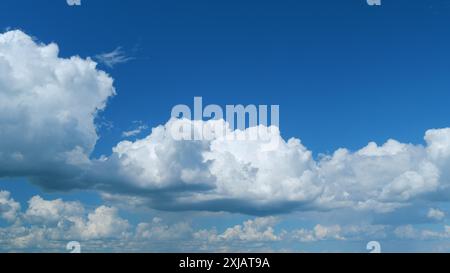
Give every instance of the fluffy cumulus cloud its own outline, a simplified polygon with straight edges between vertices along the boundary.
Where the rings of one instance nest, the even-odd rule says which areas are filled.
[[[293,232],[293,238],[296,239],[300,240],[302,242],[312,242],[322,240],[327,240],[331,239],[342,240],[345,238],[340,235],[341,233],[341,228],[339,225],[329,226],[323,226],[319,224],[318,223],[312,230],[302,229],[297,230]]]
[[[28,177],[34,182],[51,190],[94,189],[115,200],[132,200],[142,205],[162,210],[200,210],[236,212],[255,215],[265,215],[307,210],[322,211],[345,208],[386,213],[424,200],[449,202],[449,185],[450,129],[437,129],[426,132],[424,145],[416,145],[390,140],[381,145],[371,143],[357,151],[342,149],[315,159],[310,151],[296,138],[285,140],[276,126],[269,128],[263,138],[242,140],[243,136],[253,135],[265,126],[232,131],[224,121],[195,121],[171,119],[168,123],[157,127],[146,137],[132,141],[123,141],[114,146],[111,155],[95,159],[90,156],[98,138],[94,121],[98,112],[105,108],[107,100],[115,94],[112,78],[96,68],[96,62],[78,57],[64,58],[58,56],[58,45],[40,43],[21,31],[10,31],[0,35],[0,177]],[[179,140],[175,128],[208,128],[208,136],[201,140]],[[36,220],[44,216],[55,219],[60,212],[52,205],[36,198],[31,205],[46,207],[45,215],[36,215],[31,208],[27,218]],[[1,212],[12,220],[13,213],[7,201],[2,202]],[[441,214],[432,212],[428,218],[446,218]]]
[[[230,139],[220,134],[212,134],[209,139],[193,141],[177,140],[173,128],[205,128],[221,126],[230,134],[248,134],[256,128],[250,128],[244,131],[231,131],[225,121],[193,121],[172,119],[166,124],[153,129],[152,133],[144,139],[120,142],[113,150],[113,154],[94,163],[97,174],[91,177],[100,177],[97,172],[113,174],[114,182],[109,184],[103,183],[104,189],[114,194],[114,189],[119,188],[132,196],[134,192],[146,205],[165,210],[203,210],[239,212],[254,214],[266,214],[299,210],[323,210],[348,208],[386,213],[408,205],[417,200],[432,199],[434,194],[448,191],[447,168],[450,152],[447,151],[450,131],[446,129],[428,131],[425,138],[426,146],[401,143],[391,139],[381,146],[371,143],[359,150],[353,152],[346,149],[339,149],[331,155],[323,155],[316,161],[312,156],[312,152],[302,145],[299,139],[283,140],[277,128],[270,130],[269,138],[261,140],[242,140]],[[277,143],[276,149],[266,149],[268,143]]]
[[[130,225],[128,221],[120,217],[117,209],[113,207],[101,206],[91,211],[87,210],[80,202],[66,202],[60,199],[52,200],[46,200],[39,196],[35,196],[30,199],[28,203],[28,208],[24,211],[21,210],[20,205],[10,198],[10,192],[2,191],[0,195],[0,200],[1,216],[9,221],[17,220],[10,225],[0,229],[0,245],[4,246],[0,248],[1,252],[10,249],[26,249],[41,248],[41,250],[48,250],[59,245],[64,241],[77,240],[83,241],[90,240],[106,240],[111,239],[126,238],[130,229]]]
[[[77,56],[66,58],[59,57],[59,48],[55,43],[47,44],[40,43],[21,31],[17,30],[0,34],[0,176],[28,176],[38,183],[52,187],[58,186],[53,180],[60,176],[66,176],[70,173],[77,176],[78,166],[89,162],[88,158],[94,147],[98,138],[94,122],[97,112],[105,108],[108,97],[114,96],[113,80],[105,73],[96,69],[96,63],[88,59],[83,59]],[[70,182],[68,178],[65,185],[58,185],[66,188]]]
[[[129,225],[128,221],[119,217],[117,209],[105,206],[101,206],[93,212],[88,214],[87,221],[81,221],[75,222],[74,230],[79,237],[83,239],[104,238],[121,236],[125,236],[128,229]]]
[[[226,128],[227,124],[222,121],[196,122],[172,119],[167,124],[155,128],[148,137],[134,141],[122,141],[115,147],[111,156],[94,162],[93,172],[89,177],[101,177],[100,173],[110,173],[115,179],[104,177],[105,180],[115,181],[110,183],[102,183],[103,189],[110,191],[115,188],[121,188],[125,192],[134,192],[148,198],[148,204],[164,209],[200,209],[208,207],[212,210],[228,210],[232,211],[247,210],[283,210],[313,201],[321,192],[320,181],[313,171],[316,167],[311,154],[298,140],[282,141],[278,131],[273,129],[269,139],[264,141],[242,140],[234,141],[220,135],[213,135],[212,139],[198,141],[178,140],[173,134],[173,128],[178,128],[180,123],[190,126],[196,123],[207,126],[220,125]],[[267,150],[267,144],[271,142],[272,138],[280,142],[276,150]],[[166,200],[160,200],[161,195]]]
[[[47,200],[39,196],[35,196],[29,199],[27,209],[21,210],[20,205],[13,200],[9,192],[2,190],[0,202],[5,220],[20,219],[20,221],[12,222],[8,225],[0,228],[0,251],[48,251],[65,252],[66,243],[73,240],[79,241],[86,251],[157,251],[168,247],[172,250],[186,247],[186,251],[199,251],[196,247],[203,243],[209,244],[218,249],[227,246],[232,246],[233,242],[250,244],[255,243],[276,241],[281,239],[281,234],[276,234],[274,227],[278,221],[272,217],[253,219],[226,229],[220,235],[216,229],[206,230],[195,230],[190,223],[184,221],[167,223],[162,218],[154,217],[151,221],[138,223],[135,226],[119,215],[119,210],[113,207],[105,206],[89,209],[79,202],[68,202],[61,199]]]
[[[443,220],[446,216],[445,212],[442,211],[438,209],[430,208],[427,214],[427,216],[428,218],[439,221]]]
[[[340,149],[331,156],[327,156],[319,162],[320,166],[319,172],[324,182],[324,193],[320,198],[324,205],[339,206],[350,206],[360,209],[373,209],[381,212],[390,211],[405,204],[417,197],[435,191],[439,186],[440,171],[431,159],[425,147],[400,143],[394,140],[390,140],[381,146],[371,142],[365,147],[353,153],[345,149]]]
[[[60,199],[48,201],[39,196],[34,196],[29,200],[28,204],[28,208],[24,215],[27,221],[35,223],[57,223],[61,220],[66,218],[75,217],[84,213],[84,208],[81,203],[75,202],[65,202]]]
[[[10,193],[6,191],[0,191],[0,218],[2,218],[10,222],[11,222],[17,219],[18,215],[19,212],[21,208],[20,204],[10,197]]]
[[[138,240],[164,241],[173,240],[178,240],[190,237],[192,233],[192,228],[189,223],[185,222],[181,222],[171,225],[169,225],[163,222],[163,219],[156,217],[150,222],[140,223],[137,225],[135,235]]]
[[[45,200],[39,196],[35,196],[30,199],[28,208],[24,215],[26,222],[34,224],[44,224],[48,226],[53,226],[61,228],[61,232],[65,232],[65,236],[70,236],[76,239],[88,239],[105,238],[123,235],[129,227],[128,221],[120,218],[116,208],[102,206],[87,214],[83,205],[77,202],[65,202],[60,199],[54,200]]]
[[[201,230],[195,233],[194,237],[200,240],[206,240],[211,243],[234,241],[262,242],[265,241],[276,241],[281,239],[281,235],[275,234],[274,227],[277,221],[277,219],[273,217],[267,217],[263,218],[258,218],[251,220],[246,221],[241,225],[235,225],[234,227],[228,228],[221,234],[218,234],[217,230]]]

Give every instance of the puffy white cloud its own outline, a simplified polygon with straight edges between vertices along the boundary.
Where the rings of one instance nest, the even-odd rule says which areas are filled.
[[[329,226],[325,226],[318,224],[312,230],[302,229],[296,230],[292,232],[292,237],[303,242],[310,242],[326,240],[344,240],[345,238],[341,236],[341,227],[338,225]]]
[[[444,219],[446,215],[445,212],[442,211],[438,209],[430,208],[427,214],[427,217],[434,220],[440,221]]]
[[[20,204],[10,197],[10,192],[4,191],[0,191],[0,217],[10,222],[12,222],[17,219],[19,213],[21,208]]]
[[[276,235],[273,227],[276,223],[277,219],[273,217],[264,217],[262,218],[257,218],[253,220],[249,220],[245,221],[242,225],[235,225],[234,227],[228,228],[221,234],[218,234],[216,229],[210,230],[201,230],[195,233],[194,237],[201,240],[206,240],[209,242],[234,241],[250,241],[254,242],[267,241],[276,241],[280,239],[280,236]]]
[[[131,130],[122,132],[122,137],[128,138],[126,137],[132,137],[136,136],[140,134],[144,131],[148,129],[148,126],[139,121],[136,121],[135,124],[141,124]]]
[[[213,179],[204,160],[202,153],[208,148],[206,143],[190,141],[177,141],[171,136],[169,131],[163,125],[153,129],[152,133],[144,139],[138,140],[134,142],[128,141],[123,141],[113,148],[113,154],[108,162],[99,161],[99,167],[106,164],[113,164],[112,168],[118,168],[120,176],[125,178],[124,182],[138,188],[153,190],[158,189],[175,187],[189,185],[198,185],[211,183]]]
[[[77,202],[65,202],[61,199],[53,200],[45,200],[39,196],[35,196],[30,199],[28,203],[29,205],[27,210],[24,215],[24,217],[28,222],[39,223],[56,223],[66,218],[72,217],[76,217],[80,216],[84,214],[84,208],[82,204]]]
[[[390,140],[380,147],[374,143],[370,143],[359,151],[352,153],[345,149],[340,149],[331,156],[323,158],[320,162],[320,173],[325,182],[325,194],[320,197],[324,204],[337,205],[350,205],[360,209],[372,209],[382,212],[391,211],[407,202],[413,198],[436,190],[439,184],[439,169],[429,160],[425,149],[421,146],[400,143],[394,140]]]
[[[0,228],[0,244],[10,247],[22,248],[39,247],[44,248],[50,244],[61,241],[80,240],[84,241],[89,240],[103,240],[127,237],[130,226],[128,221],[120,217],[116,208],[104,206],[101,206],[92,211],[88,212],[84,206],[78,202],[66,202],[61,199],[51,200],[45,200],[39,196],[34,196],[29,200],[27,209],[23,214],[20,210],[20,205],[11,198],[9,193],[2,191],[0,194],[0,208],[1,216],[10,221],[17,219],[21,219],[23,221],[15,221],[13,225],[5,228]]]
[[[24,220],[15,223],[8,227],[0,227],[0,251],[10,250],[15,251],[65,251],[65,243],[74,240],[80,241],[87,251],[95,249],[102,251],[131,251],[148,250],[155,251],[154,247],[160,247],[160,249],[182,249],[182,246],[191,251],[198,251],[195,247],[204,242],[214,243],[217,250],[228,245],[233,246],[233,242],[243,242],[247,243],[268,242],[280,240],[282,235],[275,233],[274,229],[277,219],[273,217],[259,218],[246,221],[242,224],[225,229],[222,234],[217,234],[215,230],[194,230],[189,222],[176,222],[169,224],[165,223],[161,218],[155,217],[151,222],[138,224],[135,228],[126,220],[118,216],[118,210],[112,207],[101,206],[92,211],[87,210],[84,206],[77,202],[66,202],[61,199],[51,200],[46,200],[36,195],[29,200],[27,209],[22,213],[19,208],[16,214]],[[8,193],[2,192],[2,197],[12,201]]]
[[[222,197],[235,198],[242,200],[251,200],[257,204],[262,205],[268,202],[272,203],[307,202],[311,201],[318,197],[321,192],[321,182],[316,174],[316,165],[312,157],[312,153],[305,148],[298,139],[291,139],[286,142],[282,140],[278,130],[272,130],[271,139],[267,141],[263,140],[231,140],[221,137],[214,139],[209,146],[209,150],[204,153],[204,158],[211,162],[210,171],[216,179],[216,190]],[[273,150],[266,150],[266,143],[271,141],[276,138],[277,148]],[[249,128],[246,132],[250,132],[256,128]]]
[[[317,161],[312,157],[312,153],[295,138],[285,141],[281,138],[279,130],[270,130],[269,139],[243,140],[230,139],[214,131],[208,139],[194,141],[178,140],[172,128],[186,127],[191,128],[209,128],[224,127],[226,131],[232,134],[248,134],[257,127],[241,131],[231,131],[225,121],[195,121],[171,119],[166,125],[155,128],[148,137],[133,142],[125,141],[119,143],[110,157],[96,162],[95,169],[104,173],[111,172],[115,178],[106,190],[114,193],[114,187],[131,194],[136,193],[139,198],[148,199],[147,205],[158,209],[181,210],[203,210],[239,212],[253,214],[266,214],[310,209],[321,210],[344,208],[374,211],[380,213],[391,212],[440,189],[448,187],[445,177],[447,155],[445,151],[446,138],[450,131],[446,129],[429,131],[426,135],[427,146],[406,144],[391,139],[381,146],[371,143],[359,150],[352,152],[346,149],[340,149],[331,155],[322,155]],[[272,143],[275,138],[278,145],[276,149],[266,149],[268,143]],[[156,194],[163,191],[164,195]]]
[[[442,161],[448,160],[450,156],[450,128],[444,129],[435,129],[426,131],[425,139],[428,144],[427,151],[430,156],[434,161],[439,162],[440,159],[442,164]]]
[[[127,220],[121,218],[118,214],[118,209],[104,206],[101,206],[93,212],[88,214],[88,220],[84,221],[79,219],[74,219],[74,225],[71,230],[73,236],[78,237],[84,240],[103,238],[118,237],[122,237],[127,235],[126,233],[130,226]]]
[[[42,185],[54,188],[63,188],[72,186],[61,183],[69,183],[70,179],[56,179],[62,177],[79,175],[79,170],[71,165],[89,164],[89,158],[98,138],[94,121],[96,114],[106,106],[107,99],[115,94],[112,79],[105,73],[96,69],[96,63],[91,60],[78,57],[62,58],[58,56],[59,48],[55,43],[43,44],[19,30],[0,33],[0,176],[28,176]]]
[[[113,179],[118,184],[109,186],[123,189],[127,192],[141,192],[149,192],[150,203],[165,209],[203,209],[208,206],[212,210],[259,210],[284,210],[312,201],[320,195],[322,188],[321,182],[315,171],[316,166],[311,153],[297,140],[293,139],[287,142],[282,140],[278,130],[272,130],[272,134],[268,140],[229,140],[218,133],[209,140],[200,140],[196,141],[176,140],[172,129],[184,124],[190,126],[228,126],[224,121],[212,121],[204,122],[172,119],[166,125],[155,128],[149,136],[141,140],[120,142],[113,150],[113,154],[107,159],[95,162],[95,172],[110,173],[118,179]],[[167,200],[151,200],[152,192],[163,191]],[[268,150],[266,145],[276,139],[279,144],[277,150]],[[96,173],[91,177],[99,177]],[[253,128],[241,133],[246,133]]]
[[[51,233],[53,237],[65,237],[84,240],[125,236],[129,226],[128,221],[121,218],[118,214],[118,209],[105,206],[100,206],[93,211],[87,214],[87,219],[85,216],[86,212],[84,206],[78,202],[65,202],[61,199],[53,200],[43,200],[40,196],[36,196],[30,199],[28,208],[24,215],[24,219],[28,222],[34,224],[41,224],[50,228],[45,231]]]
[[[136,228],[136,232],[135,236],[140,240],[163,241],[182,239],[190,237],[192,234],[192,229],[188,222],[182,222],[171,225],[165,224],[161,218],[155,217],[151,223],[142,223],[138,224]]]

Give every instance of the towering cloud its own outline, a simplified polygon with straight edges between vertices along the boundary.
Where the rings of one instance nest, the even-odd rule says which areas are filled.
[[[115,94],[113,86],[113,80],[105,73],[96,69],[96,63],[88,59],[82,59],[76,56],[69,58],[62,58],[58,56],[59,52],[58,46],[53,43],[46,45],[39,42],[17,29],[0,35],[0,176],[28,176],[42,184],[54,184],[54,180],[61,175],[67,176],[70,172],[75,171],[71,167],[89,163],[88,158],[94,147],[98,138],[94,121],[97,112],[105,108],[107,99]]]

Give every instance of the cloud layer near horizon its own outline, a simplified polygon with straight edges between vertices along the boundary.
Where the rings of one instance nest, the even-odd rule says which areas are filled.
[[[228,221],[226,226],[219,229],[213,225],[207,228],[198,228],[195,221],[176,220],[169,222],[159,217],[150,217],[142,222],[133,223],[124,218],[116,207],[103,205],[98,207],[88,208],[81,203],[59,199],[47,200],[38,195],[29,199],[27,206],[22,209],[7,191],[1,191],[0,196],[0,218],[6,219],[10,225],[0,226],[0,251],[20,252],[25,251],[65,252],[67,243],[74,240],[80,241],[83,252],[158,252],[162,251],[195,252],[214,251],[212,252],[301,251],[322,242],[338,242],[338,245],[351,244],[360,244],[362,253],[368,240],[380,240],[387,246],[392,239],[394,245],[401,241],[410,240],[425,242],[433,242],[435,247],[426,251],[442,251],[448,248],[447,242],[450,237],[450,226],[441,223],[437,229],[421,228],[410,225],[376,225],[359,221],[355,224],[347,223],[326,223],[312,224],[308,227],[284,226],[282,217],[259,217],[247,219],[242,222]]]
[[[98,138],[94,121],[98,111],[105,108],[107,100],[115,94],[112,78],[96,68],[96,63],[89,59],[59,57],[57,44],[47,45],[37,42],[21,31],[11,31],[0,35],[0,177],[26,177],[44,188],[54,190],[95,189],[109,199],[128,202],[133,197],[134,203],[162,210],[185,210],[224,211],[258,215],[291,212],[297,210],[326,210],[344,208],[380,212],[389,212],[422,200],[450,202],[449,187],[450,129],[428,130],[425,135],[426,146],[401,143],[392,139],[380,146],[372,142],[355,153],[343,148],[314,160],[311,152],[296,138],[285,141],[275,127],[265,140],[232,141],[215,134],[210,140],[196,141],[179,141],[174,139],[171,129],[177,122],[192,126],[193,121],[172,119],[166,124],[154,128],[148,137],[134,141],[122,141],[115,146],[111,155],[97,159],[90,157]],[[204,125],[218,124],[227,127],[223,121],[195,122]],[[274,141],[279,144],[277,149],[267,149],[267,144]],[[245,133],[228,129],[233,134],[248,133],[256,128],[248,128]]]

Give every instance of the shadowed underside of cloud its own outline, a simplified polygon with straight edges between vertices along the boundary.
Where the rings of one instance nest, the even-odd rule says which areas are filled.
[[[381,146],[371,143],[356,152],[341,148],[331,155],[323,155],[318,161],[312,157],[312,153],[295,138],[285,141],[277,128],[271,127],[265,140],[232,140],[215,133],[208,140],[188,141],[176,140],[171,129],[180,125],[195,128],[199,125],[212,127],[218,126],[235,135],[250,134],[261,127],[250,128],[243,131],[232,131],[224,121],[196,121],[172,119],[166,124],[154,128],[149,136],[135,141],[122,141],[115,146],[110,156],[94,159],[90,158],[98,137],[94,120],[98,112],[105,108],[107,100],[115,94],[112,78],[96,68],[96,63],[89,59],[59,57],[57,44],[41,44],[21,31],[11,31],[0,35],[0,177],[27,177],[33,182],[48,190],[95,189],[116,200],[136,199],[136,203],[162,210],[192,210],[225,211],[259,215],[288,212],[296,210],[328,210],[343,208],[381,212],[389,212],[420,200],[433,200],[439,192],[440,201],[450,201],[449,187],[450,129],[429,130],[425,135],[426,145],[412,145],[390,140]],[[268,143],[278,143],[277,149],[267,149]],[[440,216],[433,211],[433,217]]]

